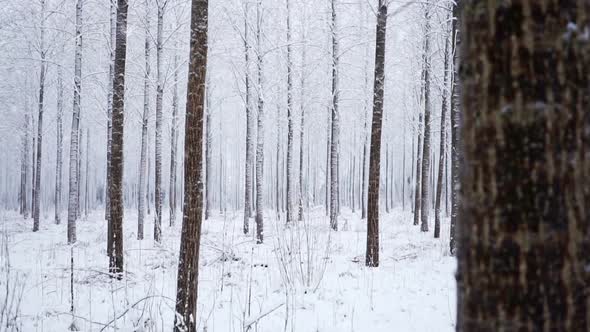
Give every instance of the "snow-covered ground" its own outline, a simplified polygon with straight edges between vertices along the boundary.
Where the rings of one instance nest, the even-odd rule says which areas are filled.
[[[356,331],[379,332],[406,331],[454,331],[456,295],[454,275],[456,261],[448,255],[448,222],[443,223],[441,239],[433,239],[432,232],[422,234],[418,227],[412,225],[412,214],[397,209],[381,217],[381,265],[377,268],[365,268],[364,263],[366,226],[359,216],[348,211],[342,213],[339,232],[331,232],[322,210],[318,209],[307,214],[304,220],[286,229],[273,212],[266,212],[265,244],[257,246],[251,235],[242,235],[242,216],[238,214],[215,215],[203,224],[199,277],[198,310],[199,331],[215,332],[240,331],[288,331],[331,332]],[[145,240],[136,240],[137,217],[133,211],[126,211],[124,227],[125,277],[120,281],[109,278],[106,251],[106,224],[99,210],[78,222],[78,242],[73,248],[74,270],[74,320],[70,312],[70,271],[71,247],[66,244],[66,222],[56,226],[51,219],[42,220],[40,232],[32,233],[32,220],[24,220],[13,212],[0,213],[1,248],[0,281],[1,331],[5,330],[8,311],[10,322],[21,331],[67,331],[73,320],[80,331],[168,331],[172,330],[181,219],[172,228],[164,220],[162,245],[156,245],[152,239],[153,215],[147,218]]]

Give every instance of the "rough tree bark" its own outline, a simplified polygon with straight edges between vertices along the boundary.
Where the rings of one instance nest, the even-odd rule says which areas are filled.
[[[211,125],[212,117],[210,96],[211,92],[210,91],[211,87],[209,83],[209,78],[207,78],[206,93],[206,101],[205,99],[206,106],[205,110],[206,114],[205,125],[205,132],[206,164],[205,177],[206,175],[205,184],[205,219],[207,220],[210,215],[210,210],[213,200],[213,172],[212,139],[213,141]]]
[[[545,1],[519,0],[508,2],[491,2],[485,7],[476,2],[465,2],[462,18],[461,76],[462,84],[462,137],[464,149],[460,211],[458,227],[458,331],[590,331],[590,325],[590,236],[590,156],[587,151],[590,144],[590,78],[590,45],[588,41],[590,1]]]
[[[89,151],[90,145],[90,131],[87,127],[86,136],[86,156],[85,177],[85,184],[84,189],[85,187],[84,201],[85,203],[84,208],[85,214],[86,220],[88,216],[89,200],[89,185],[88,187],[89,181],[89,159],[90,149]]]
[[[123,154],[124,120],[125,74],[127,35],[127,24],[128,0],[118,0],[117,6],[116,33],[115,65],[114,69],[112,123],[112,147],[110,167],[111,171],[110,184],[110,214],[112,229],[110,243],[112,243],[111,254],[109,262],[109,269],[112,276],[116,276],[118,279],[122,279],[124,254],[123,251],[123,199],[122,195],[123,179]]]
[[[58,65],[57,74],[57,121],[56,119],[57,125],[56,135],[57,139],[56,158],[56,176],[55,199],[55,224],[61,224],[62,196],[62,179],[63,171],[62,173],[63,161],[63,92],[64,88],[63,83],[63,74],[62,67]]]
[[[202,163],[203,113],[205,101],[205,94],[207,59],[208,0],[192,0],[190,55],[186,112],[185,135],[184,184],[184,199],[183,220],[178,270],[176,305],[176,314],[174,320],[174,332],[195,331],[198,320],[196,314],[198,285],[199,251],[203,204]]]
[[[339,198],[339,109],[338,111],[339,101],[338,74],[339,51],[337,35],[337,25],[336,0],[331,0],[331,23],[330,28],[332,47],[332,93],[331,116],[331,129],[330,152],[330,225],[333,230],[338,230]]]
[[[257,127],[256,167],[256,214],[255,218],[256,226],[256,233],[257,243],[263,243],[264,238],[263,219],[263,199],[264,181],[263,177],[264,159],[264,106],[263,83],[263,58],[261,45],[262,14],[261,1],[259,0],[257,4],[257,34],[256,38],[257,42],[257,88],[258,104]]]
[[[252,167],[254,155],[254,149],[252,136],[253,122],[254,121],[252,111],[250,107],[250,91],[249,68],[249,53],[248,32],[249,28],[248,23],[248,7],[246,2],[244,10],[244,43],[245,65],[245,104],[247,121],[246,126],[246,149],[245,170],[244,203],[243,233],[248,235],[249,229],[249,221],[252,213],[251,209],[252,180]]]
[[[146,198],[146,179],[148,134],[150,99],[150,73],[151,69],[150,62],[150,38],[149,27],[150,23],[149,14],[150,5],[149,0],[145,0],[146,11],[145,22],[145,30],[144,55],[145,61],[144,84],[144,100],[142,120],[141,147],[140,158],[138,211],[138,220],[137,239],[140,240],[144,239],[144,226]]]
[[[77,0],[76,7],[76,43],[75,50],[74,89],[72,121],[70,140],[69,185],[68,208],[67,240],[69,244],[76,242],[76,223],[78,207],[78,201],[77,199],[79,187],[77,182],[79,178],[78,174],[79,140],[80,110],[81,77],[82,55],[82,10],[83,0]]]
[[[421,205],[420,209],[421,219],[421,231],[426,233],[429,229],[428,221],[430,206],[430,163],[431,157],[430,152],[431,122],[430,78],[430,35],[430,17],[431,13],[430,2],[427,1],[425,9],[425,27],[424,58],[425,62],[424,79],[424,138],[422,150],[421,193]]]
[[[444,73],[441,112],[440,138],[438,176],[436,190],[435,216],[434,237],[440,238],[440,225],[441,203],[444,179],[445,161],[445,157],[447,141],[446,134],[447,130],[446,127],[446,123],[448,103],[448,91],[449,93],[448,85],[449,81],[450,59],[449,49],[450,47],[450,35],[445,35],[444,62]],[[453,15],[450,11],[447,17],[449,20],[448,24],[452,24],[451,20]]]
[[[366,266],[373,267],[379,266],[379,207],[381,143],[384,92],[385,70],[385,51],[386,37],[387,5],[386,0],[380,0],[377,19],[376,33],[375,66],[373,100],[373,112],[371,132],[371,139],[369,165],[369,182],[367,211],[368,213],[367,222]]]
[[[452,64],[453,68],[452,72],[451,99],[451,113],[450,117],[451,131],[451,210],[450,233],[450,238],[449,243],[451,256],[456,253],[456,227],[459,210],[460,169],[459,160],[461,150],[459,133],[460,113],[459,97],[458,93],[460,86],[457,84],[459,63],[459,55],[457,49],[459,42],[459,35],[458,31],[459,21],[459,7],[462,3],[462,1],[457,5],[453,5],[453,15],[454,19],[452,25],[452,52],[453,57]]]

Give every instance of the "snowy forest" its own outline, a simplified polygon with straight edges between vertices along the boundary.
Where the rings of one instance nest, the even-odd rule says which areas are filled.
[[[467,0],[0,0],[0,331],[166,331],[239,332],[544,331],[590,331],[590,0],[549,0],[478,1]]]

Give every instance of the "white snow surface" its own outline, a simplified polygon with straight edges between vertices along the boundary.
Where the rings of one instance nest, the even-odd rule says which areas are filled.
[[[381,332],[404,331],[453,331],[456,311],[455,258],[448,255],[448,219],[443,220],[441,239],[434,239],[432,232],[422,233],[418,226],[412,226],[412,213],[398,208],[382,216],[380,222],[380,267],[365,268],[366,221],[349,211],[344,211],[339,219],[341,231],[331,232],[328,218],[322,208],[306,213],[304,222],[297,222],[289,228],[284,228],[284,215],[279,219],[273,211],[265,211],[265,243],[258,246],[252,236],[242,234],[242,216],[238,213],[215,214],[203,223],[199,272],[198,311],[198,331],[216,332],[237,331]],[[56,226],[47,212],[39,232],[32,233],[32,219],[24,220],[14,212],[0,212],[0,254],[0,304],[11,311],[7,328],[5,314],[0,331],[67,331],[73,322],[80,331],[172,331],[173,324],[181,217],[175,227],[168,227],[169,220],[163,220],[162,245],[153,242],[153,215],[146,217],[145,240],[136,240],[137,214],[129,209],[124,218],[125,277],[120,281],[109,278],[106,251],[106,223],[100,210],[77,222],[78,242],[73,246],[74,268],[74,318],[70,312],[70,248],[67,244],[66,222]]]

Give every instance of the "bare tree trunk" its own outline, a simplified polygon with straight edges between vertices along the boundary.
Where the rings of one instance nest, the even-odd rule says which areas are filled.
[[[369,176],[368,205],[367,232],[366,266],[373,267],[379,266],[379,205],[380,165],[382,125],[385,71],[385,49],[386,37],[387,5],[386,0],[380,0],[377,20],[376,35],[375,68],[373,102],[373,113],[371,137]]]
[[[148,136],[149,114],[150,106],[149,102],[150,98],[150,74],[151,70],[150,63],[150,38],[149,28],[150,22],[149,18],[150,16],[149,12],[150,6],[149,0],[145,0],[145,5],[146,12],[145,21],[145,32],[144,53],[145,61],[144,84],[144,100],[142,120],[141,148],[140,157],[139,189],[138,198],[138,219],[137,240],[144,240],[144,226],[146,198],[146,173],[148,149]]]
[[[294,142],[293,107],[293,95],[292,88],[293,90],[292,76],[291,43],[290,9],[290,0],[286,0],[287,14],[286,22],[287,20],[287,118],[288,122],[287,143],[287,172],[286,183],[287,197],[286,220],[287,225],[293,221],[293,202],[294,198],[292,181],[293,177],[293,146]]]
[[[461,208],[458,223],[458,310],[457,331],[590,331],[590,254],[590,215],[590,157],[588,150],[590,139],[590,78],[590,48],[588,38],[590,2],[572,0],[548,3],[528,0],[509,2],[490,2],[485,6],[469,1],[463,2],[461,63],[462,95],[462,141],[465,147],[462,168]]]
[[[74,81],[74,90],[73,105],[72,122],[70,140],[69,188],[68,207],[68,217],[67,238],[68,244],[76,243],[76,223],[78,207],[78,201],[77,199],[79,187],[77,182],[79,178],[78,174],[79,140],[80,110],[82,51],[82,8],[83,0],[77,0],[76,7],[76,39],[75,58]]]
[[[27,199],[28,195],[29,171],[31,167],[29,158],[30,152],[30,148],[29,137],[32,129],[30,127],[30,120],[31,116],[29,115],[28,102],[25,111],[25,129],[24,162],[25,166],[24,173],[24,189],[22,201],[23,207],[23,215],[24,219],[28,219],[29,215],[29,208]]]
[[[172,111],[171,146],[170,173],[170,187],[169,194],[170,216],[170,226],[174,226],[176,218],[176,205],[177,167],[177,150],[178,132],[177,130],[178,122],[178,56],[175,52],[174,59],[174,85],[172,106],[173,112]],[[207,112],[209,112],[209,102],[207,108]],[[209,89],[207,86],[207,92]]]
[[[304,200],[308,200],[307,196],[308,192],[304,189],[307,189],[303,182],[304,154],[305,121],[305,83],[306,73],[305,69],[306,61],[306,47],[305,43],[306,37],[305,28],[304,26],[303,37],[303,41],[301,57],[301,75],[300,82],[301,88],[300,105],[301,113],[300,128],[299,173],[298,213],[298,220],[303,221],[303,212]],[[309,183],[309,175],[308,173],[307,183]],[[309,150],[308,152],[308,163],[309,161]]]
[[[78,132],[79,137],[78,140],[78,146],[77,169],[77,196],[76,198],[77,202],[76,219],[79,219],[81,216],[81,211],[82,207],[81,200],[81,192],[82,174],[82,170],[83,148],[83,140],[82,129],[80,125]]]
[[[330,178],[331,152],[330,154],[331,148],[331,118],[332,114],[331,110],[331,106],[327,109],[326,136],[326,151],[325,186],[325,204],[326,216],[330,216],[330,189],[331,183]]]
[[[254,155],[254,149],[252,136],[253,122],[254,121],[252,111],[250,107],[250,90],[249,67],[249,53],[248,32],[249,28],[248,23],[248,6],[246,2],[244,10],[244,43],[245,65],[245,104],[247,121],[246,126],[246,151],[245,170],[244,203],[243,233],[248,235],[249,229],[249,221],[252,214],[251,208],[252,180],[252,166]]]
[[[263,177],[264,159],[264,106],[263,83],[263,60],[261,44],[262,15],[261,0],[259,0],[257,4],[257,81],[258,103],[257,134],[256,163],[256,215],[255,219],[256,225],[256,233],[257,243],[263,243],[264,238],[263,219],[263,197],[264,181]]]
[[[36,142],[37,134],[35,133],[36,123],[35,118],[33,113],[31,113],[32,124],[31,131],[32,146],[31,151],[32,155],[31,160],[32,158],[31,170],[32,174],[31,183],[31,217],[34,217],[35,203],[35,193],[36,171],[36,147],[37,149]]]
[[[45,79],[47,68],[46,69],[45,29],[45,14],[46,4],[45,0],[41,0],[41,10],[40,45],[41,63],[39,88],[38,111],[38,123],[37,128],[38,132],[37,137],[36,161],[35,181],[33,219],[34,217],[33,232],[39,231],[40,207],[41,177],[42,155],[43,118],[44,106]]]
[[[114,79],[115,53],[116,43],[117,1],[119,0],[110,0],[110,57],[109,68],[108,91],[107,116],[107,170],[105,196],[105,218],[107,221],[107,254],[110,258],[112,254],[112,224],[110,216],[110,196],[111,171],[112,147],[112,122]]]
[[[58,66],[57,85],[58,94],[57,101],[57,128],[56,132],[57,140],[56,163],[56,177],[55,200],[55,224],[61,224],[61,214],[62,206],[61,208],[62,192],[62,182],[63,150],[63,89],[64,91],[62,67]]]
[[[339,112],[338,108],[339,100],[338,75],[339,50],[338,49],[336,4],[336,0],[331,0],[331,23],[332,53],[332,94],[331,117],[331,133],[330,156],[330,223],[332,230],[338,230],[339,198]]]
[[[185,129],[184,200],[183,219],[177,279],[176,312],[174,320],[174,332],[195,331],[198,320],[196,315],[198,283],[199,253],[203,203],[202,166],[203,112],[205,101],[205,94],[207,59],[208,0],[192,0],[191,32],[189,74],[187,93],[186,120]]]
[[[109,266],[110,273],[120,279],[122,278],[124,253],[123,252],[123,199],[122,195],[123,177],[123,149],[124,127],[124,106],[125,84],[125,73],[127,38],[127,22],[128,4],[127,0],[118,0],[117,9],[116,44],[113,89],[112,139],[111,170],[110,195],[112,232],[111,233],[112,253],[110,257]]]
[[[431,134],[430,123],[431,114],[430,87],[430,49],[429,45],[430,23],[430,3],[427,2],[425,10],[425,32],[424,55],[425,59],[424,84],[424,135],[422,164],[421,181],[421,231],[426,232],[429,230],[428,223],[430,204],[430,158],[430,138]]]
[[[155,134],[155,210],[156,212],[154,224],[154,239],[157,243],[161,242],[162,207],[163,200],[162,183],[162,132],[163,110],[163,72],[162,67],[163,63],[163,20],[166,1],[161,0],[157,0],[157,25],[156,48],[157,77],[156,78],[157,83],[156,92],[156,111]]]
[[[209,78],[207,78],[206,95],[206,110],[205,108],[206,116],[205,124],[206,126],[205,131],[206,139],[205,145],[206,151],[206,167],[205,196],[205,219],[209,219],[211,205],[213,201],[213,185],[212,187],[213,176],[212,135],[211,123],[212,119],[212,107],[210,98],[211,92],[211,88]]]
[[[440,238],[440,223],[441,203],[445,164],[445,156],[447,140],[446,137],[446,121],[448,104],[448,94],[449,72],[450,68],[449,61],[450,35],[445,37],[444,71],[444,75],[441,112],[440,148],[439,149],[440,153],[438,171],[438,177],[436,191],[435,216],[435,221],[434,238]],[[451,24],[452,14],[447,15],[449,20],[449,24]]]
[[[385,155],[386,162],[384,175],[385,195],[385,203],[386,213],[390,213],[390,201],[389,178],[390,174],[389,173],[389,161],[390,157],[389,150],[389,144],[387,143],[386,142]]]

